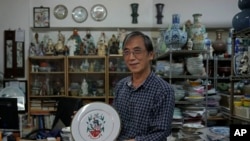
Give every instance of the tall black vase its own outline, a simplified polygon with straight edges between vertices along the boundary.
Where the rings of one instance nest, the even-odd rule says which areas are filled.
[[[238,0],[238,7],[241,11],[235,15],[234,16],[232,20],[232,25],[235,31],[239,31],[250,27],[250,18],[249,20],[250,12],[250,0]]]
[[[155,4],[157,13],[156,17],[157,19],[157,24],[162,24],[162,17],[163,19],[162,11],[163,13],[164,4],[160,3],[156,3],[158,4]]]
[[[132,19],[132,23],[134,24],[138,23],[137,17],[139,16],[138,11],[139,4],[137,3],[132,3],[131,5],[132,11],[132,15],[131,13]]]

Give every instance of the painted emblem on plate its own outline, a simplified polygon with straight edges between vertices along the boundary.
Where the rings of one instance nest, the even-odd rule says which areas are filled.
[[[95,113],[96,114],[89,115],[88,118],[87,123],[86,121],[87,125],[87,130],[89,137],[93,139],[97,139],[100,138],[105,130],[104,124],[106,123],[105,118],[103,114]]]

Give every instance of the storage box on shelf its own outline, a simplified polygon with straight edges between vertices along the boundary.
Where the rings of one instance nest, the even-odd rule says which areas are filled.
[[[250,107],[236,106],[234,106],[234,113],[235,115],[243,118],[244,120],[244,118],[248,120],[250,120]]]

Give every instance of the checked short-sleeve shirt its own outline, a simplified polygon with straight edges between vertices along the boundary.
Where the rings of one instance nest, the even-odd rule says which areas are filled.
[[[131,139],[135,138],[138,141],[166,141],[167,136],[171,133],[171,125],[173,114],[174,106],[174,91],[170,84],[169,85],[166,81],[159,77],[153,72],[151,73],[141,86],[135,89],[132,86],[131,76],[125,78],[118,82],[115,91],[115,96],[113,104],[114,107],[118,112],[120,116],[122,125],[120,134],[116,140],[120,141],[127,139]]]

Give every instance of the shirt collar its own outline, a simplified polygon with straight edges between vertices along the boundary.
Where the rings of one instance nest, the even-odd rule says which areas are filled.
[[[148,85],[151,85],[147,82],[151,80],[151,79],[155,74],[151,71],[151,72],[147,78],[145,80],[137,89],[141,87],[147,88]],[[131,88],[134,88],[132,84],[132,78],[130,75],[126,81],[127,86]]]

